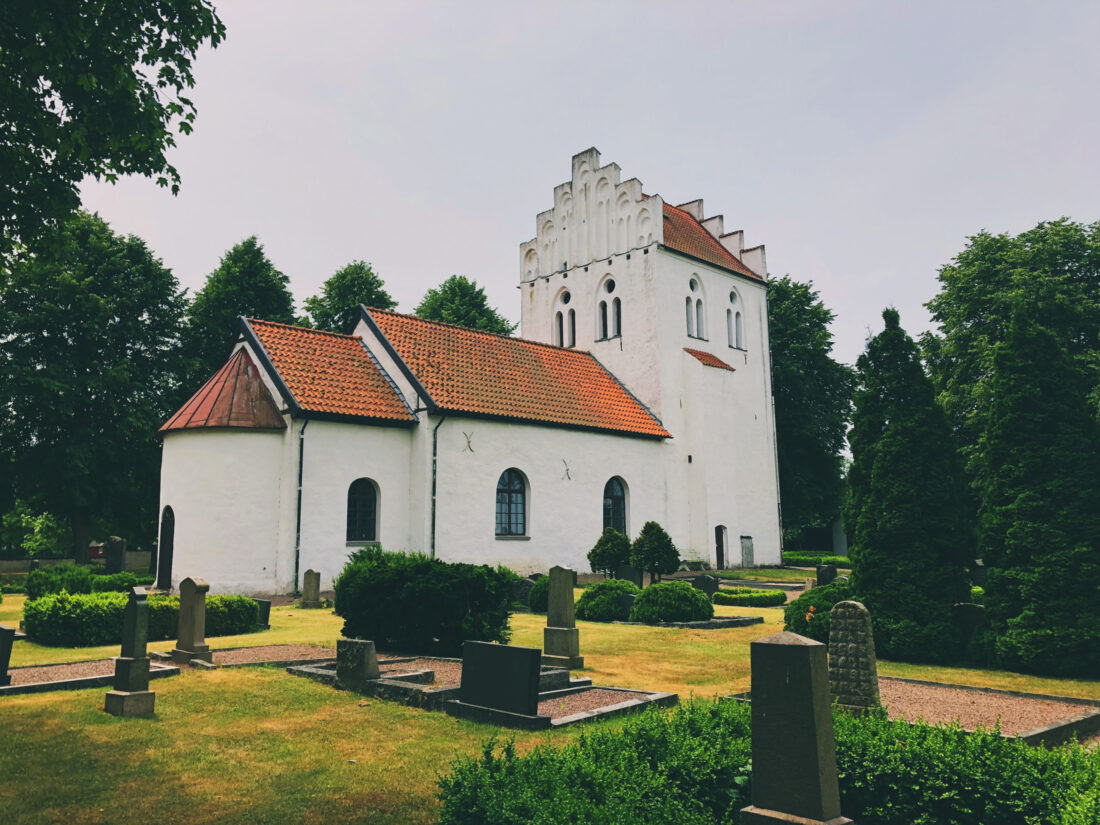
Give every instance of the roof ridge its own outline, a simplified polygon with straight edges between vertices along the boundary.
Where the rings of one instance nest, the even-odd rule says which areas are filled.
[[[293,324],[289,324],[250,317],[245,318],[251,323],[256,323],[315,334],[331,336],[339,338],[346,338],[354,340],[361,340],[361,336],[350,335],[336,332]]]
[[[504,340],[515,343],[519,343],[546,348],[565,353],[571,353],[592,356],[591,351],[579,349],[575,347],[564,347],[530,339],[475,329],[456,324],[430,319],[426,319],[416,315],[372,308],[366,308],[371,314],[376,312],[438,326]]]

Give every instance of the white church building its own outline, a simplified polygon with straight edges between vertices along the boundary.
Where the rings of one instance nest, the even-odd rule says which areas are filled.
[[[520,246],[521,337],[500,336],[365,307],[347,336],[242,317],[238,342],[225,365],[163,427],[158,586],[176,585],[185,576],[202,576],[214,591],[279,594],[300,589],[304,570],[317,568],[327,589],[354,549],[376,541],[387,550],[417,550],[448,561],[506,565],[525,575],[560,563],[587,572],[587,553],[607,525],[635,538],[645,521],[660,522],[684,557],[719,567],[780,564],[780,519],[762,245],[746,249],[742,231],[724,232],[722,215],[705,217],[701,200],[671,206],[589,150],[572,158],[572,179],[554,188],[552,207],[536,217],[536,237]]]

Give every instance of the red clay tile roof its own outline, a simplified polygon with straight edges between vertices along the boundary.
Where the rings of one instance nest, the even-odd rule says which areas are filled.
[[[357,337],[252,319],[247,323],[299,408],[304,412],[343,416],[395,423],[412,424],[416,419],[396,390]]]
[[[707,352],[689,348],[684,348],[684,351],[699,361],[706,366],[724,369],[733,372],[734,368],[714,355]]]
[[[636,399],[589,353],[473,330],[371,308],[368,316],[440,410],[652,437],[671,437],[657,419]]]
[[[763,280],[760,276],[753,272],[731,253],[691,215],[683,209],[665,203],[663,207],[664,215],[664,245],[669,248],[758,280]]]
[[[264,383],[255,364],[246,350],[240,348],[160,429],[161,433],[175,430],[213,428],[243,428],[265,430],[284,430],[286,426],[280,413]]]

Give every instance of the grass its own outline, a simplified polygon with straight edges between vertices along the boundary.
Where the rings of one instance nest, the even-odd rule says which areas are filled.
[[[751,568],[745,569],[713,571],[710,575],[723,579],[738,580],[752,580],[785,582],[790,581],[802,582],[808,578],[814,578],[813,574],[806,569],[786,568]]]

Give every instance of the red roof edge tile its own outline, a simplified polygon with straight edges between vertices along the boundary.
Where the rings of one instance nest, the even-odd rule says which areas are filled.
[[[722,369],[734,372],[734,368],[713,354],[703,351],[684,347],[684,351],[706,366]]]

